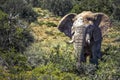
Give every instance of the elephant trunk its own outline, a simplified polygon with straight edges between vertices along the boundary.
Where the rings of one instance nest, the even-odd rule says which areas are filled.
[[[80,26],[76,27],[75,32],[73,36],[74,36],[74,43],[73,43],[76,55],[75,55],[78,63],[82,63],[80,62],[84,60],[84,53],[82,52],[84,52],[83,48],[84,50],[85,40],[85,35],[86,37],[85,32],[86,28],[85,25]]]

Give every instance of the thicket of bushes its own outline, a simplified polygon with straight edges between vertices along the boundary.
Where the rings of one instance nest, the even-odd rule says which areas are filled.
[[[9,15],[13,17],[18,16],[20,17],[18,18],[21,18],[25,20],[30,23],[31,22],[35,21],[37,16],[37,15],[33,10],[31,5],[29,4],[24,0],[8,0],[4,2],[4,4],[1,3],[1,7],[3,11],[7,13]]]
[[[30,65],[27,62],[27,58],[23,53],[26,49],[34,40],[33,36],[30,33],[30,29],[28,29],[28,26],[31,22],[36,20],[37,16],[37,15],[32,9],[32,7],[31,7],[24,2],[24,0],[3,0],[1,1],[0,2],[0,63],[1,61],[0,65],[7,70],[11,71],[9,72],[15,74],[25,70],[30,69]]]
[[[120,7],[119,9],[120,6],[119,5],[120,1],[116,0],[102,0],[104,1],[96,0],[83,0],[85,1],[79,0],[81,1],[77,1],[73,7],[71,11],[71,12],[75,12],[79,13],[85,10],[89,10],[95,12],[103,12],[109,15],[112,19],[116,20],[120,20],[120,15],[119,17],[120,11]]]
[[[63,16],[68,13],[71,12],[79,13],[83,11],[89,10],[95,12],[103,12],[109,15],[110,17],[111,15],[111,18],[116,20],[120,20],[120,1],[118,0],[102,0],[104,1],[96,0],[54,0],[56,1],[52,0],[37,0],[40,8],[41,6],[43,9],[47,9],[52,12],[56,15],[61,16]],[[35,2],[37,1],[33,0],[31,1]]]
[[[104,1],[96,0],[54,0],[56,1],[52,0],[24,0],[26,3],[32,6],[36,7],[40,7],[44,9],[47,9],[52,12],[56,15],[61,16],[63,16],[68,13],[71,12],[79,13],[83,11],[89,10],[95,12],[103,12],[109,15],[112,19],[116,20],[120,20],[120,15],[119,17],[120,13],[120,1],[118,0],[102,0]]]

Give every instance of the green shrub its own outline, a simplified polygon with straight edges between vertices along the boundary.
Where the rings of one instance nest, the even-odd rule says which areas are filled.
[[[4,61],[1,63],[0,64],[4,69],[3,70],[4,73],[7,69],[8,71],[7,70],[6,74],[10,73],[14,75],[15,74],[17,74],[23,71],[31,70],[31,66],[27,63],[27,57],[25,57],[25,54],[24,56],[23,51],[25,51],[26,47],[28,47],[31,43],[32,41],[33,43],[33,37],[30,35],[29,30],[18,27],[18,25],[14,26],[16,24],[14,23],[10,24],[9,21],[7,14],[6,14],[0,10],[0,15],[1,13],[0,20],[0,37],[1,35],[0,40],[0,53],[1,57],[0,55],[1,60],[0,61]],[[3,76],[4,78],[4,75]],[[6,79],[6,76],[5,77]]]
[[[46,65],[42,65],[38,67],[33,70],[33,75],[37,77],[37,80],[40,80],[42,79],[45,80],[43,79],[48,80],[77,80],[80,78],[75,75],[76,74],[63,72],[59,69],[58,69],[54,63],[50,63]]]
[[[9,24],[9,20],[7,15],[4,16],[5,15],[3,15],[1,16],[0,17],[1,17],[0,22],[0,37],[1,35],[0,40],[0,48],[4,50],[10,50],[11,48],[15,48],[17,51],[22,52],[24,51],[26,47],[30,45],[30,43],[34,41],[34,40],[31,34],[30,35],[30,31],[26,28],[24,29],[20,27],[13,22],[10,22]],[[4,13],[2,11],[1,15],[2,14]]]
[[[10,73],[16,74],[22,71],[30,70],[31,69],[28,63],[27,64],[27,59],[23,54],[19,53],[13,49],[9,50],[11,51],[6,51],[0,50],[1,57],[4,63],[1,64],[4,66],[6,66]]]
[[[87,0],[81,1],[77,0],[74,6],[71,11],[74,12],[78,13],[84,11],[88,10],[89,11],[98,12],[102,12],[110,14],[113,13],[111,11],[111,7],[112,1],[110,0],[107,2],[106,1],[94,0],[89,1]]]
[[[48,9],[49,11],[54,13],[56,15],[63,16],[69,12],[72,8],[73,4],[72,5],[72,0],[55,0],[57,1],[51,0],[49,0],[45,1],[47,0],[44,0],[40,1],[40,3],[41,5],[39,6],[45,9]]]
[[[34,12],[31,5],[28,5],[25,0],[7,0],[6,3],[5,1],[3,5],[2,3],[2,8],[4,12],[5,12],[11,16],[13,17],[18,16],[23,19],[30,23],[36,20],[37,18],[37,13]]]
[[[50,62],[57,64],[59,64],[58,67],[62,69],[60,70],[66,71],[70,71],[74,70],[75,63],[73,62],[75,61],[74,58],[74,54],[71,54],[74,52],[68,48],[72,48],[71,46],[67,47],[65,46],[60,48],[60,45],[58,44],[54,44],[54,45],[50,43],[51,44],[45,43],[47,44],[38,43],[34,43],[31,47],[27,48],[27,51],[23,53],[29,58],[28,61],[32,66],[36,66],[44,64],[44,65]],[[44,46],[42,45],[46,45],[46,46],[50,48],[48,49]],[[68,46],[67,43],[66,45]],[[64,57],[65,56],[67,57]],[[60,65],[62,66],[59,66]]]
[[[105,1],[107,0],[102,1],[98,0],[75,0],[75,2],[73,8],[72,7],[71,12],[75,13],[79,13],[83,11],[87,11],[98,12],[103,12],[109,15],[112,20],[118,20],[119,22],[120,18],[120,15],[119,17],[120,11],[120,4],[119,6],[120,2],[119,0],[111,0]]]

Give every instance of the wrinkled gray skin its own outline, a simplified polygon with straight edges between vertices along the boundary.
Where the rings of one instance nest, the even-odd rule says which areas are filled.
[[[77,60],[77,65],[78,69],[81,63],[86,61],[86,56],[89,55],[90,55],[90,62],[94,64],[98,65],[98,59],[101,58],[101,54],[102,55],[100,51],[101,49],[101,45],[103,33],[105,33],[108,28],[110,25],[109,17],[102,13],[93,13],[96,18],[95,19],[94,21],[93,19],[93,24],[88,25],[84,24],[79,26],[75,25],[76,26],[78,26],[74,28],[77,28],[72,31],[72,27],[74,27],[74,22],[77,22],[74,20],[75,21],[71,20],[75,17],[77,18],[80,18],[75,16],[78,16],[75,14],[68,14],[64,17],[63,18],[60,22],[60,25],[59,23],[58,28],[61,32],[65,33],[65,35],[71,38],[72,38],[72,40],[76,54]]]

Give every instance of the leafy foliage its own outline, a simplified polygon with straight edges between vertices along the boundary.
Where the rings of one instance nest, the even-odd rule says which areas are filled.
[[[16,24],[16,21],[12,21],[9,19],[7,14],[0,10],[0,36],[1,36],[0,39],[0,60],[1,64],[0,62],[0,68],[2,65],[3,69],[1,73],[1,75],[2,73],[4,77],[4,74],[6,78],[6,74],[4,73],[8,72],[12,74],[16,74],[23,71],[28,70],[32,69],[31,68],[27,62],[27,58],[23,55],[23,51],[25,51],[25,48],[29,46],[34,39],[33,38],[30,34],[29,32],[31,32],[27,29],[26,29],[19,27],[20,26]],[[7,70],[9,71],[6,71]]]
[[[99,12],[103,12],[107,14],[114,20],[119,20],[120,18],[119,14],[119,10],[120,6],[118,5],[120,2],[120,1],[116,0],[106,0],[102,1],[98,0],[83,0],[85,1],[80,0],[76,0],[74,5],[71,11],[71,12],[80,13],[80,12],[88,10],[88,11]]]
[[[44,79],[49,80],[49,79],[56,80],[77,80],[80,78],[76,76],[78,75],[72,73],[62,72],[61,71],[61,70],[56,67],[57,66],[52,63],[50,63],[46,65],[47,66],[42,65],[39,67],[33,70],[33,75],[37,77],[38,80]]]
[[[0,39],[0,48],[4,50],[11,50],[9,49],[14,48],[18,51],[23,52],[25,49],[25,47],[29,46],[30,43],[33,42],[33,38],[32,37],[29,33],[29,30],[25,29],[19,27],[18,25],[14,26],[16,24],[11,22],[9,23],[8,17],[7,19],[7,15],[6,15],[2,12],[1,11],[2,16],[0,20],[0,36],[2,36]]]
[[[22,71],[28,70],[31,69],[31,68],[27,62],[27,58],[23,55],[20,53],[19,53],[13,49],[9,50],[11,51],[6,51],[0,50],[1,56],[1,57],[4,61],[2,62],[5,62],[1,64],[8,69],[11,74],[16,74]]]
[[[62,16],[69,12],[70,10],[71,8],[72,10],[73,3],[72,5],[72,0],[55,0],[57,1],[51,0],[41,0],[40,3],[41,5],[39,6],[45,9],[47,9],[52,12],[56,15]]]
[[[6,3],[5,1],[3,5],[2,3],[2,9],[8,14],[14,17],[15,16],[19,16],[21,18],[25,18],[23,19],[30,23],[31,22],[35,21],[37,17],[37,15],[33,10],[31,5],[27,4],[25,0],[7,0]]]
[[[79,13],[83,11],[90,10],[88,11],[99,12],[103,12],[109,15],[110,15],[110,17],[114,20],[119,20],[120,18],[120,9],[119,11],[120,7],[119,5],[120,1],[118,0],[106,0],[102,1],[98,0],[60,0],[62,1],[58,0],[54,1],[55,0],[39,0],[40,6],[41,7],[44,9],[47,9],[52,12],[56,15],[63,16],[71,11],[71,12],[75,13]]]
[[[111,4],[112,6],[112,2],[113,1],[109,0],[107,2],[104,0],[105,1],[95,0],[87,1],[89,0],[85,0],[83,1],[77,1],[74,7],[73,8],[73,12],[78,11],[77,13],[81,12],[82,11],[87,10],[95,12],[102,12],[107,13],[111,13],[111,8],[112,10]],[[84,7],[83,8],[83,6],[84,6]],[[74,9],[75,9],[75,10],[74,11]]]
[[[42,4],[40,4],[41,0],[25,0],[26,2],[34,7],[38,7]]]

